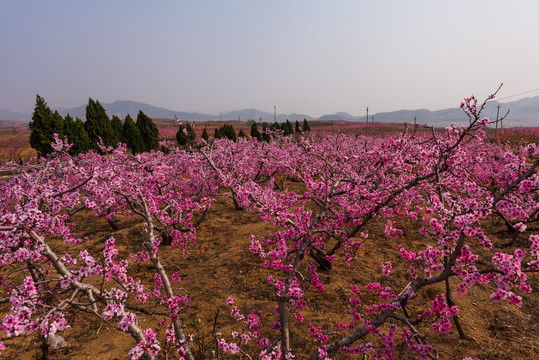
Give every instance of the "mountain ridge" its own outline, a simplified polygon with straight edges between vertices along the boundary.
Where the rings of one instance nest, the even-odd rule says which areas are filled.
[[[354,116],[345,112],[340,112],[324,115],[317,118],[303,114],[275,114],[252,108],[224,112],[218,115],[207,114],[195,112],[176,111],[140,102],[128,100],[117,100],[111,103],[101,103],[110,117],[115,115],[123,119],[129,113],[134,119],[140,110],[152,118],[172,119],[176,118],[187,121],[217,121],[244,120],[253,119],[264,122],[282,122],[288,120],[292,121],[313,120],[337,121],[341,120],[352,121],[365,121],[365,116]],[[421,109],[409,110],[404,109],[390,112],[379,112],[369,116],[369,122],[374,115],[374,122],[406,122],[413,123],[414,119],[419,124],[425,124],[437,126],[446,126],[453,122],[459,125],[464,125],[469,122],[466,115],[459,107],[436,110]],[[504,121],[504,127],[525,126],[539,126],[539,96],[524,98],[503,104],[493,100],[487,104],[482,115],[488,117],[493,120],[506,114],[507,110],[511,110]],[[29,122],[32,115],[8,110],[0,110],[0,120],[4,120]],[[67,109],[55,109],[63,116],[69,113],[73,118],[78,117],[84,120],[86,105]],[[498,115],[498,104],[500,107]]]

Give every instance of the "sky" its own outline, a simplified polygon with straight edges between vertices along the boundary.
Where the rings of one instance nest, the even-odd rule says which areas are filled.
[[[314,117],[339,112],[362,115],[368,106],[370,113],[407,109],[440,109],[458,106],[463,98],[473,94],[482,100],[504,83],[498,97],[502,102],[539,94],[539,1],[455,0],[349,0],[280,0],[264,1],[242,0],[178,0],[174,1],[102,0],[83,1],[69,0],[0,0],[0,109],[26,113],[33,112],[36,94],[41,95],[52,109],[69,108],[87,104],[89,96],[105,104],[117,100],[133,100],[178,111],[193,111],[211,114],[253,107],[272,113],[275,105],[278,114],[301,113]]]

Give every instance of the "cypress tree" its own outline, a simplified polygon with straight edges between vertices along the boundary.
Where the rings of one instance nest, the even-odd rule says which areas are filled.
[[[226,137],[231,140],[236,141],[237,137],[234,129],[232,125],[226,125],[226,124],[222,127],[223,135]]]
[[[290,135],[294,133],[294,129],[290,121],[287,118],[285,125],[285,135]]]
[[[86,131],[84,123],[78,117],[75,121],[68,113],[64,119],[63,130],[64,128],[64,133],[70,143],[74,144],[70,149],[70,154],[75,155],[80,153],[84,153],[90,150],[90,140]]]
[[[237,136],[238,138],[242,137],[246,138],[247,136],[243,130],[244,129],[240,129],[240,131],[239,131]]]
[[[214,139],[220,139],[220,138],[224,137],[222,130],[222,128],[215,128],[214,133]]]
[[[196,134],[194,129],[192,125],[188,122],[186,122],[186,129],[188,138],[190,142],[193,142],[196,138]]]
[[[209,135],[208,135],[206,127],[204,127],[201,137],[206,141],[210,140],[209,139]]]
[[[281,123],[280,128],[280,130],[282,130],[284,136],[287,136],[293,133],[293,129],[291,124],[287,118],[286,122]]]
[[[303,132],[309,132],[311,129],[309,124],[307,120],[308,119],[304,119],[303,124]]]
[[[159,136],[159,132],[157,127],[152,119],[139,110],[137,117],[136,125],[139,131],[144,143],[145,151],[153,150],[158,148]]]
[[[122,138],[125,143],[129,149],[131,149],[133,154],[143,152],[145,147],[144,143],[137,126],[135,124],[129,114],[128,114],[125,119],[122,130]]]
[[[113,114],[111,121],[111,126],[114,132],[116,137],[119,142],[125,142],[122,138],[123,125],[122,122],[118,116],[114,115]]]
[[[184,146],[191,143],[195,140],[197,136],[193,127],[189,122],[186,122],[185,125],[181,124],[176,135],[176,140],[180,145]],[[206,133],[207,137],[208,133]]]
[[[58,125],[58,116],[61,118],[57,112],[54,115],[52,111],[48,106],[43,98],[36,94],[36,103],[32,117],[32,121],[28,124],[31,131],[30,138],[30,145],[37,151],[39,155],[44,156],[52,152],[53,150],[51,144],[54,140],[54,132],[62,136],[63,130],[63,120]]]
[[[52,116],[52,111],[42,97],[36,94],[36,105],[34,108],[34,112],[32,115],[32,120],[28,126],[30,129],[30,145],[36,150],[39,155],[46,155],[52,152],[52,148],[50,144],[54,138],[49,135],[50,130],[48,129],[51,127],[46,125],[51,122]]]
[[[180,146],[184,146],[188,144],[189,141],[188,132],[185,125],[181,124],[178,129],[177,133],[176,134],[176,139],[178,143]]]
[[[262,135],[258,129],[256,122],[253,122],[251,126],[250,136],[254,138],[256,138],[260,141],[262,141]]]
[[[89,151],[91,148],[91,143],[88,135],[85,129],[85,125],[83,121],[79,118],[77,117],[75,120],[75,124],[74,128],[75,136],[77,142],[76,147],[77,145],[77,150],[81,153],[85,153]]]
[[[301,128],[298,121],[296,119],[295,124],[295,132],[296,134],[300,134],[302,132],[301,129]]]
[[[53,129],[58,135],[62,136],[64,135],[63,128],[63,122],[64,120],[58,111],[54,111],[52,120],[53,122]]]
[[[105,146],[116,146],[119,139],[117,137],[112,127],[111,122],[103,106],[96,100],[89,98],[89,102],[86,108],[86,117],[85,128],[88,134],[93,149],[98,149],[97,145],[100,136]]]
[[[269,134],[267,132],[267,128],[264,124],[262,134],[262,140],[266,142],[270,142],[271,138]]]

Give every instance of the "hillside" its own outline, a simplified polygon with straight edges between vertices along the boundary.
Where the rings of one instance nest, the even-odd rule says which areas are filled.
[[[345,112],[323,115],[317,118],[302,113],[276,114],[252,108],[223,112],[218,115],[195,112],[188,112],[163,108],[144,103],[126,100],[119,100],[111,103],[101,103],[109,116],[116,115],[123,119],[128,113],[134,118],[140,110],[152,118],[173,119],[177,118],[188,121],[228,121],[253,119],[263,122],[283,122],[287,120],[294,121],[310,120],[339,121],[343,120],[365,122],[365,115],[355,116]],[[374,113],[369,115],[369,121],[374,116],[374,122],[393,123],[413,123],[415,118],[417,123],[438,126],[446,126],[452,123],[463,125],[468,124],[468,119],[459,107],[436,110],[421,109]],[[505,103],[494,101],[488,103],[483,114],[492,120],[496,119],[499,104],[499,116],[505,115],[508,110],[510,111],[503,124],[504,127],[531,126],[539,126],[539,95]],[[29,122],[31,118],[31,113],[21,113],[4,110],[0,110],[0,120],[12,120]],[[55,109],[63,116],[69,113],[73,117],[85,119],[86,104],[77,107],[66,109]]]

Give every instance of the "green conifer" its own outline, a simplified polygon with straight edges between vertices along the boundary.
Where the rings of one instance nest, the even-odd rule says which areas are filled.
[[[70,149],[70,154],[74,155],[87,152],[91,149],[90,140],[86,131],[84,123],[81,119],[77,118],[75,121],[68,113],[64,119],[64,134],[67,138],[69,142],[74,145]]]
[[[256,122],[255,122],[251,124],[250,136],[259,140],[260,141],[262,141],[262,135],[258,129]]]
[[[141,111],[138,112],[136,124],[144,143],[145,151],[153,150],[158,148],[159,136],[159,132],[157,127],[151,118],[146,115]]]
[[[208,135],[206,127],[204,127],[201,137],[206,141],[209,141],[209,135]]]
[[[231,140],[236,141],[237,137],[234,129],[232,125],[228,125],[226,124],[222,126],[223,135],[226,137]]]
[[[224,135],[222,132],[222,128],[215,128],[214,133],[214,139],[219,139],[225,136]]]
[[[267,128],[264,124],[262,134],[262,140],[266,142],[270,142],[271,138],[269,134],[267,132]]]
[[[309,132],[311,129],[309,124],[307,120],[308,119],[304,119],[303,124],[303,132]]]
[[[119,139],[117,137],[112,127],[111,122],[103,106],[97,100],[95,101],[91,98],[89,98],[89,102],[86,108],[86,118],[85,127],[91,143],[92,148],[98,149],[97,145],[100,137],[102,140],[104,145],[109,146],[116,146]]]
[[[129,149],[131,149],[133,154],[139,153],[144,151],[145,147],[143,140],[138,129],[130,115],[128,114],[125,119],[122,130],[122,138],[125,143]]]
[[[191,143],[196,139],[196,133],[193,126],[188,122],[186,122],[186,129],[188,138]]]
[[[189,139],[186,127],[185,125],[181,124],[178,129],[177,133],[176,134],[176,139],[178,143],[180,146],[184,146],[188,144],[189,140]]]
[[[119,117],[115,115],[113,115],[111,121],[111,125],[114,132],[119,142],[121,142],[125,143],[125,142],[122,138],[123,124]]]
[[[287,119],[285,123],[285,135],[290,135],[294,133],[294,129],[290,121]]]
[[[53,151],[51,144],[54,140],[54,132],[61,136],[63,135],[63,119],[57,112],[53,113],[46,103],[44,99],[38,95],[36,95],[36,103],[33,115],[32,116],[32,121],[28,124],[31,131],[30,138],[30,144],[41,156],[45,156]]]

